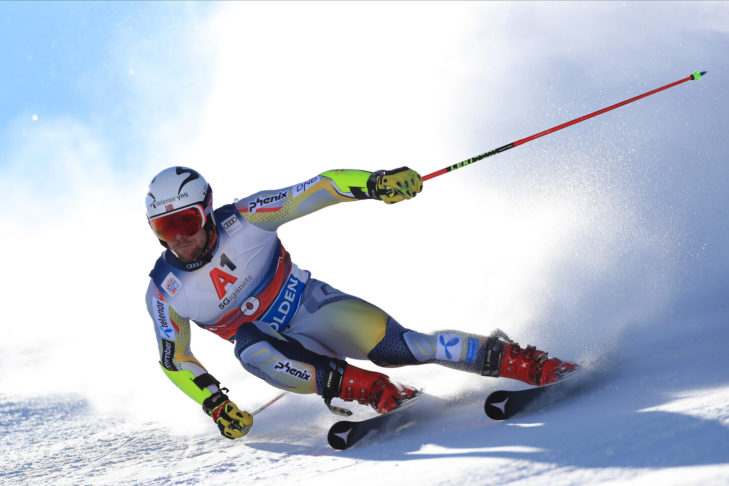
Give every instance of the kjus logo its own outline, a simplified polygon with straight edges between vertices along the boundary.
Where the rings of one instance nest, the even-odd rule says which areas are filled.
[[[278,361],[274,367],[274,370],[278,371],[278,372],[290,375],[305,381],[311,381],[311,374],[306,370],[301,370],[296,368],[288,361],[284,362]]]
[[[445,359],[449,361],[459,361],[461,352],[461,339],[459,336],[450,334],[442,334],[438,336],[436,355],[436,359]]]

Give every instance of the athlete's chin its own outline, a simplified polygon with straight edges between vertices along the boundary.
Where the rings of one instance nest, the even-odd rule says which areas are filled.
[[[185,263],[189,263],[197,260],[202,250],[194,245],[188,245],[186,246],[178,247],[172,249],[175,254],[179,260]]]

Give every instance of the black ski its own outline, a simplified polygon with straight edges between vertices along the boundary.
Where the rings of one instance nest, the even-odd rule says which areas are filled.
[[[328,441],[330,446],[335,449],[342,450],[349,448],[360,441],[371,432],[380,431],[392,431],[408,423],[410,418],[409,407],[423,395],[419,394],[409,400],[399,408],[391,412],[360,421],[352,421],[344,420],[334,423],[330,428],[328,434]]]
[[[485,413],[493,420],[506,420],[527,409],[534,409],[554,403],[581,388],[583,380],[574,380],[574,376],[581,373],[571,373],[570,375],[552,384],[519,390],[500,390],[490,393],[484,404]]]

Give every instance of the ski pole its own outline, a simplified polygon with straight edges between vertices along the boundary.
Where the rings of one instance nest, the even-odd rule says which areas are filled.
[[[263,405],[262,405],[254,410],[254,411],[250,412],[251,415],[255,415],[257,414],[277,401],[285,395],[285,391],[275,397],[271,400]]]
[[[597,111],[527,137],[508,144],[442,169],[426,175],[422,177],[423,181],[433,178],[468,165],[526,143],[559,130],[581,122],[619,107],[691,80],[698,80],[708,72],[704,71],[700,72],[698,71],[685,78],[666,85]]]

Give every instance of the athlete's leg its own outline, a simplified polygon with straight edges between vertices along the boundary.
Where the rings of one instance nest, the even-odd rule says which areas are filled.
[[[274,386],[299,393],[317,393],[329,399],[335,396],[370,404],[379,411],[388,410],[397,405],[399,392],[384,375],[360,369],[346,363],[343,358],[369,359],[376,364],[387,367],[431,363],[490,376],[504,376],[535,384],[543,384],[555,380],[565,370],[561,361],[531,347],[522,350],[518,345],[494,336],[487,337],[456,331],[443,331],[427,334],[406,329],[379,308],[362,300],[341,292],[319,281],[312,281],[308,285],[300,308],[288,327],[281,334],[262,322],[244,324],[237,330],[235,353],[245,368]],[[387,394],[381,394],[382,387],[387,387]],[[415,392],[408,388],[406,393]]]
[[[387,367],[431,363],[493,377],[502,376],[516,379],[533,384],[543,384],[558,379],[560,374],[574,368],[573,364],[553,358],[531,346],[523,349],[503,334],[493,333],[490,337],[454,330],[448,330],[427,334],[405,328],[379,308],[360,299],[343,293],[320,281],[312,280],[307,286],[301,307],[287,329],[283,333],[294,338],[310,349],[315,349],[321,353],[342,358],[369,359],[378,365]]]
[[[341,292],[320,281],[312,280],[307,285],[300,307],[286,329],[282,333],[295,339],[308,348],[319,353],[339,358],[367,359],[368,352],[378,344],[385,336],[389,316],[378,308],[362,300]]]
[[[243,366],[250,372],[276,387],[299,393],[316,393],[323,396],[326,404],[331,407],[331,399],[337,397],[347,401],[355,401],[370,405],[381,414],[397,407],[404,400],[411,397],[416,393],[414,389],[393,384],[384,374],[357,368],[342,360],[318,354],[305,348],[297,341],[289,336],[284,336],[271,329],[267,324],[260,322],[243,324],[236,333],[235,338],[236,344],[235,351]]]
[[[320,281],[312,280],[308,285],[300,308],[283,334],[322,354],[343,358],[368,359],[381,366],[391,367],[427,363],[436,363],[453,368],[482,373],[489,344],[493,347],[499,343],[498,339],[455,331],[442,331],[431,334],[425,334],[405,328],[381,309],[363,300],[341,292]]]
[[[492,377],[507,377],[535,385],[543,385],[557,380],[563,375],[575,369],[575,364],[552,357],[532,346],[524,348],[513,342],[503,333],[497,330],[487,337],[455,330],[439,331],[432,334],[425,334],[403,328],[391,317],[387,322],[386,336],[368,353],[368,358],[382,366],[396,366],[404,364],[431,363]],[[413,359],[407,357],[408,352]]]
[[[322,393],[326,373],[330,366],[331,359],[316,353],[307,349],[294,339],[283,336],[272,329],[268,324],[260,322],[245,323],[238,329],[234,338],[235,342],[235,353],[245,369],[273,386],[298,393]]]

